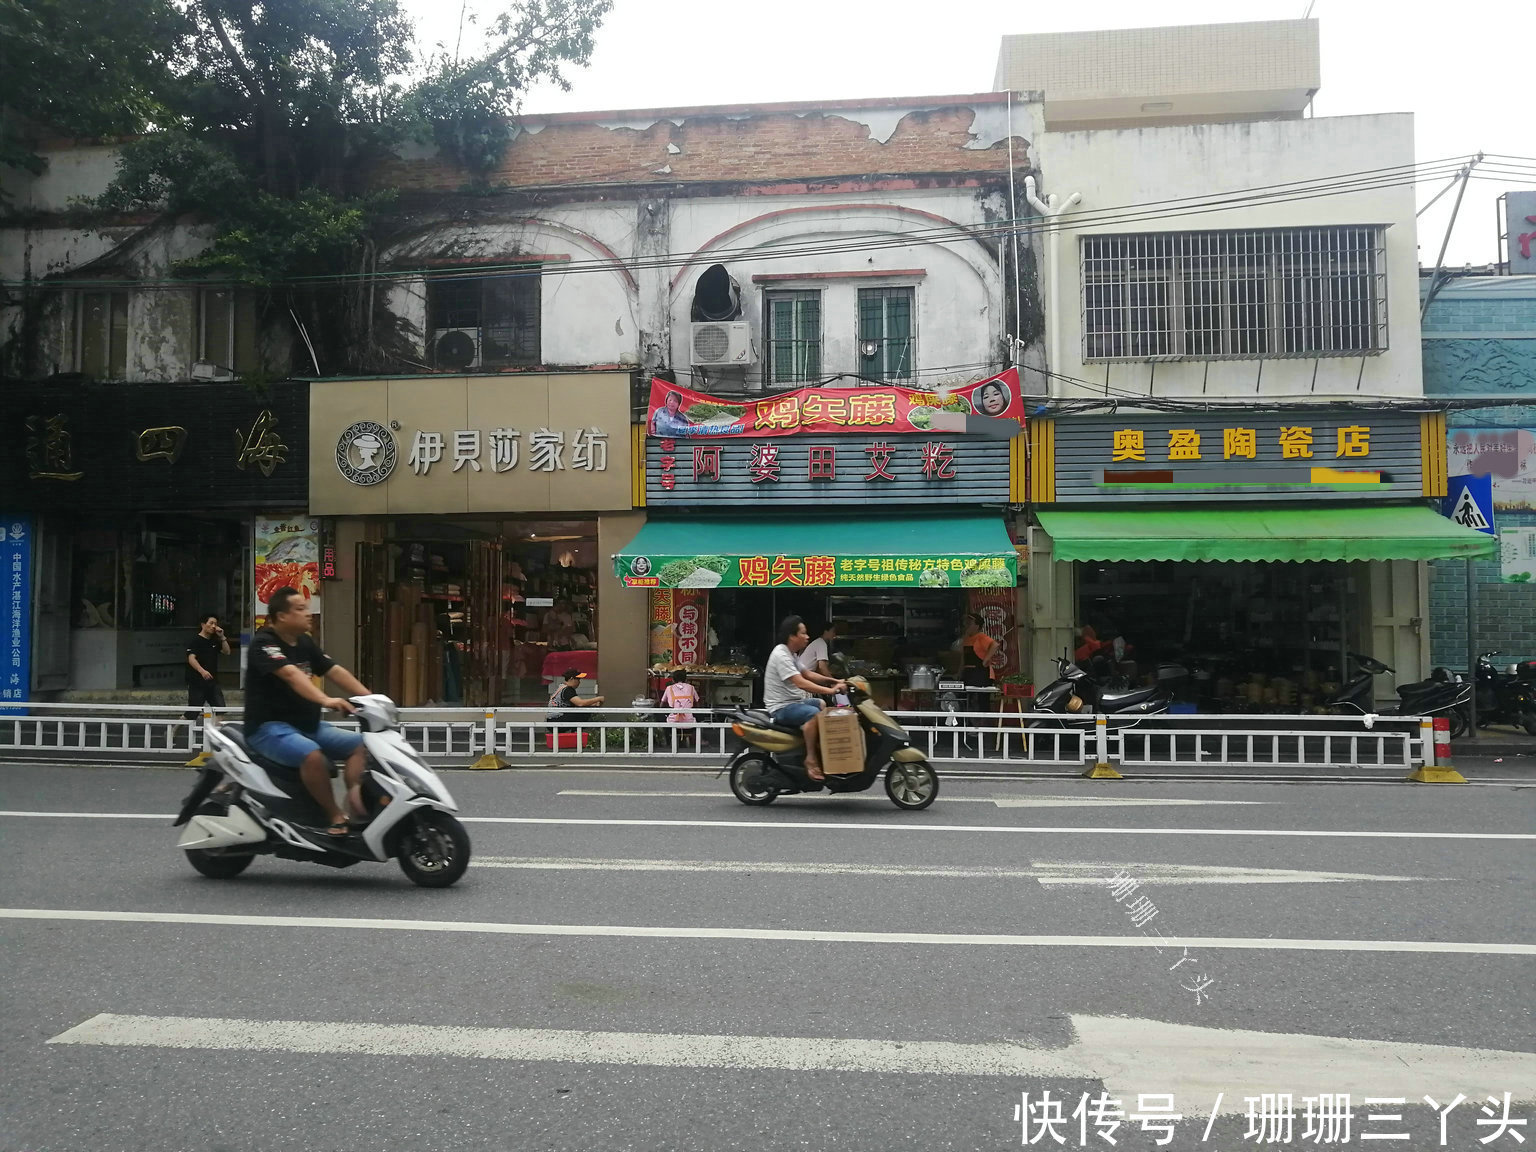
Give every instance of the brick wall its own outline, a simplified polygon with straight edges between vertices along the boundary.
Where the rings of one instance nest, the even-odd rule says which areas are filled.
[[[557,117],[535,122],[510,145],[498,170],[487,177],[490,184],[516,188],[601,183],[779,182],[868,174],[944,174],[1007,173],[1007,141],[967,149],[978,110],[970,105],[952,105],[929,110],[862,108],[773,112],[708,108],[696,114],[648,113],[628,125]],[[433,157],[392,161],[380,170],[377,181],[411,191],[453,191],[470,182],[470,174]],[[885,144],[873,138],[870,123],[894,114],[901,118]],[[1024,140],[1014,139],[1014,164],[1023,168],[1029,160]]]

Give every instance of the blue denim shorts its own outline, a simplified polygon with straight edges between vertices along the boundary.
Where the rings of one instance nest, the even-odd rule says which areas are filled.
[[[814,697],[783,706],[773,713],[773,718],[776,723],[787,726],[802,727],[821,710],[821,702]]]
[[[285,767],[297,769],[311,752],[320,751],[333,761],[344,760],[363,743],[363,739],[360,733],[345,730],[323,721],[314,732],[304,733],[285,722],[267,722],[248,735],[247,740],[252,750],[263,757]]]

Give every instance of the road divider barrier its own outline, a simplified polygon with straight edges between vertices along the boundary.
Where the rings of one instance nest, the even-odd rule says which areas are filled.
[[[943,711],[892,712],[916,746],[932,759],[965,769],[994,770],[1055,769],[1099,780],[1229,769],[1273,776],[1318,774],[1322,770],[1397,773],[1415,782],[1465,782],[1451,764],[1445,721],[1393,716],[1162,715],[1125,720],[1112,716]],[[731,732],[729,712],[696,710],[692,723],[671,723],[668,708],[587,709],[578,721],[550,723],[545,706],[496,708],[428,707],[401,710],[404,736],[435,766],[493,769],[571,761],[721,764],[742,745]],[[0,716],[0,759],[201,765],[208,758],[208,727],[239,718],[239,709],[204,709],[201,716],[173,706],[33,703],[20,706],[24,714]]]

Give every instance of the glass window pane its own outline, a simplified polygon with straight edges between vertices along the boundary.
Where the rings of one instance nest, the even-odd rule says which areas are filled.
[[[106,379],[108,364],[108,326],[109,298],[106,293],[82,293],[78,298],[79,315],[78,320],[79,346],[78,368],[82,373],[97,379]]]
[[[226,290],[203,290],[202,295],[202,328],[198,359],[224,367],[229,367],[230,354],[231,294]]]
[[[234,350],[232,367],[237,373],[246,374],[258,372],[261,368],[258,337],[258,312],[256,299],[252,293],[243,292],[236,295],[234,313]]]
[[[109,373],[112,379],[123,379],[126,375],[126,362],[128,315],[128,293],[115,292],[110,295]]]

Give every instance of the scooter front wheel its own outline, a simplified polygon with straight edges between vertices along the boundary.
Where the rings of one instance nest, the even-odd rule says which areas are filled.
[[[749,806],[764,806],[772,803],[780,792],[764,783],[764,776],[770,766],[764,758],[754,756],[741,759],[732,764],[730,772],[730,786],[733,793],[740,802]]]
[[[470,843],[468,835],[460,821],[447,813],[435,810],[424,810],[414,817],[413,825],[406,830],[399,844],[398,863],[405,875],[416,885],[431,888],[449,887],[462,877],[470,861]]]
[[[926,760],[892,763],[885,773],[885,789],[891,802],[900,808],[913,811],[925,809],[938,797],[940,785],[938,775]]]

